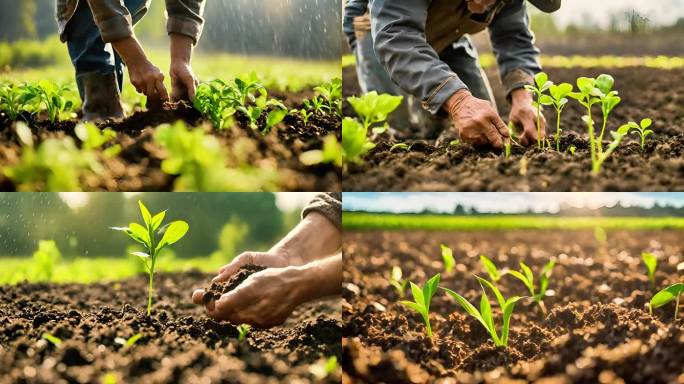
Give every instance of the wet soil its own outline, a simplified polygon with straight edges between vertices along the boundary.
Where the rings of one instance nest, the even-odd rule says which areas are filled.
[[[89,191],[171,191],[176,176],[165,174],[161,169],[161,163],[167,154],[153,140],[156,126],[181,120],[192,126],[199,126],[216,137],[229,154],[229,167],[240,167],[244,164],[260,168],[276,169],[278,173],[278,189],[285,191],[328,191],[341,190],[341,170],[333,165],[322,165],[306,166],[298,160],[302,152],[322,148],[324,137],[331,134],[341,137],[341,123],[339,117],[324,115],[313,115],[306,125],[299,116],[288,116],[268,134],[264,135],[249,128],[246,117],[237,114],[235,127],[216,131],[189,103],[165,103],[161,108],[137,111],[122,121],[110,121],[100,124],[101,128],[109,127],[120,133],[111,145],[117,144],[123,147],[118,157],[106,158],[97,154],[105,169],[99,174],[87,174],[81,179],[82,189]],[[40,117],[25,116],[21,119],[28,123],[34,134],[36,145],[49,138],[60,138],[71,136],[78,143],[74,130],[77,120],[51,124]],[[20,142],[13,129],[13,123],[0,113],[0,168],[18,163],[22,152]],[[288,108],[299,108],[301,103],[312,92],[306,91],[301,94],[284,93],[278,96]],[[0,172],[0,190],[13,191],[17,187]]]
[[[143,276],[117,282],[85,285],[75,284],[19,284],[15,286],[0,286],[0,383],[100,383],[107,374],[119,383],[197,383],[204,382],[219,383],[340,382],[339,371],[322,380],[316,375],[317,367],[332,355],[341,358],[341,320],[339,299],[322,300],[301,305],[283,325],[266,330],[252,329],[243,342],[238,342],[238,330],[231,323],[211,321],[203,312],[203,307],[191,304],[191,292],[213,276],[196,272],[173,274],[156,274],[152,318],[146,317],[147,277]],[[143,335],[132,347],[124,348],[113,340],[118,337],[126,339],[138,333]],[[47,332],[61,339],[62,343],[57,346],[41,338]]]
[[[263,266],[253,265],[249,264],[242,267],[226,282],[212,282],[211,286],[207,289],[205,291],[203,298],[203,304],[207,304],[220,298],[224,294],[233,290],[252,274],[267,269]]]
[[[343,382],[441,383],[514,382],[562,383],[580,382],[585,383],[675,383],[684,381],[684,316],[673,321],[674,303],[656,310],[650,315],[646,304],[654,292],[639,257],[642,251],[652,251],[659,259],[656,281],[659,288],[683,280],[681,271],[684,255],[680,231],[608,231],[608,247],[597,244],[591,231],[479,231],[475,232],[369,231],[345,233],[344,251],[343,320]],[[453,248],[456,264],[451,274],[442,274],[441,286],[455,290],[474,304],[480,299],[481,289],[472,274],[487,276],[479,261],[479,254],[488,255],[500,268],[516,268],[522,260],[536,272],[552,257],[556,262],[544,302],[549,312],[545,317],[529,298],[518,302],[512,317],[508,348],[496,348],[483,326],[463,311],[454,300],[440,291],[432,299],[430,317],[434,339],[426,338],[421,316],[399,304],[399,294],[387,281],[393,265],[401,266],[405,278],[421,285],[430,277],[443,269],[438,247],[441,242]],[[497,284],[505,297],[529,295],[522,283],[510,276],[503,276]],[[500,323],[500,310],[493,304],[495,322]]]
[[[344,189],[351,191],[610,191],[684,191],[684,70],[664,70],[636,67],[619,69],[548,69],[549,77],[556,82],[574,82],[578,76],[596,76],[602,73],[613,74],[622,100],[611,115],[607,129],[612,130],[629,121],[638,121],[646,117],[652,118],[654,132],[642,152],[636,134],[630,134],[619,148],[604,164],[600,175],[592,175],[585,124],[580,119],[586,112],[574,102],[569,103],[561,117],[562,138],[559,152],[514,146],[509,160],[502,153],[486,149],[478,149],[466,144],[436,147],[434,140],[409,140],[404,142],[412,145],[410,151],[389,151],[396,140],[381,139],[362,165],[350,166],[344,177]],[[345,68],[345,96],[358,92],[353,68]],[[548,133],[555,133],[556,121],[555,114],[547,108]],[[500,102],[500,113],[506,117],[508,106]],[[594,120],[600,120],[600,110],[594,111]],[[574,156],[569,149],[574,146]],[[347,106],[345,113],[352,113]]]

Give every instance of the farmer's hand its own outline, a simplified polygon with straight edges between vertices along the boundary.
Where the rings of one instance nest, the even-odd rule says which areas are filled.
[[[532,95],[527,90],[521,89],[516,89],[511,94],[512,108],[509,116],[509,120],[519,127],[523,127],[523,132],[520,138],[520,145],[529,146],[537,143],[538,139],[537,130],[537,113],[532,104]],[[540,116],[541,136],[542,140],[546,138],[546,121],[543,115]]]
[[[460,139],[465,142],[477,146],[483,146],[490,145],[497,149],[503,148],[505,141],[509,139],[508,129],[489,102],[475,98],[466,88],[458,91],[454,94],[445,102],[444,107],[449,113],[454,124],[459,132]]]
[[[193,72],[191,66],[191,59],[193,47],[193,41],[190,37],[178,34],[170,34],[171,48],[171,61],[170,72],[172,87],[172,101],[184,100],[191,101],[195,98],[196,87],[198,86],[198,81]]]
[[[163,83],[164,79],[164,74],[155,66],[149,61],[140,44],[134,36],[131,36],[111,43],[122,58],[128,68],[130,80],[137,92],[145,94],[147,96],[149,104],[158,104],[170,100],[167,91]]]

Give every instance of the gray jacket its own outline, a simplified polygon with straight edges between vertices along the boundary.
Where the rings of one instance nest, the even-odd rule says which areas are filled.
[[[433,113],[437,113],[447,99],[457,91],[467,87],[439,56],[442,51],[465,34],[472,34],[488,29],[504,87],[507,93],[532,83],[534,74],[540,71],[539,51],[534,45],[534,37],[529,28],[529,18],[527,14],[525,0],[499,0],[491,11],[480,19],[468,11],[465,0],[370,0],[370,9],[373,38],[378,59],[387,69],[394,82],[407,92],[421,99],[424,107]],[[369,0],[350,0],[346,10],[356,10]],[[345,14],[345,33],[350,28]],[[352,44],[354,39],[347,33],[348,38]]]
[[[80,0],[88,3],[104,42],[116,41],[133,35],[131,15],[125,6],[123,0]],[[196,44],[201,34],[204,21],[202,17],[204,7],[204,0],[165,0],[168,17],[166,27],[168,33],[181,34],[192,38]],[[57,0],[56,5],[56,14],[61,41],[65,41],[64,32],[69,21],[76,11],[79,0]],[[152,0],[147,0],[147,8]]]

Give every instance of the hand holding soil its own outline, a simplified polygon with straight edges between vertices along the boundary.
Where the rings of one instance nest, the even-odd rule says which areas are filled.
[[[475,98],[468,90],[460,90],[453,95],[447,101],[445,105],[454,124],[459,131],[459,135],[462,140],[475,146],[485,146],[490,145],[497,149],[502,149],[505,141],[509,139],[508,129],[505,125],[489,102]]]

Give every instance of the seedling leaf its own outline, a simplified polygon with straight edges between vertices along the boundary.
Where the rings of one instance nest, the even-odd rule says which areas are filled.
[[[442,258],[443,260],[444,269],[446,273],[450,273],[453,269],[455,262],[453,255],[452,249],[445,245],[444,244],[440,244]]]
[[[641,255],[643,261],[645,266],[646,266],[649,279],[652,283],[653,284],[655,284],[655,278],[654,276],[657,265],[657,259],[655,255],[651,253],[645,252],[644,251]]]
[[[484,255],[480,255],[480,260],[491,279],[495,282],[497,282],[501,277],[497,268],[495,264],[488,258]]]

